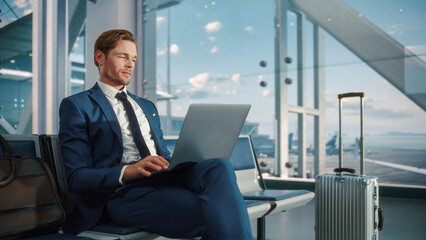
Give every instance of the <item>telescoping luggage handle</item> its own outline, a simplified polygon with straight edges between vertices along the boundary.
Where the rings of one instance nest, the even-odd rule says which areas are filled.
[[[338,168],[333,171],[337,172],[341,172],[340,173],[344,171],[354,173],[355,175],[355,169],[343,168],[342,163],[343,150],[342,143],[342,124],[341,120],[342,116],[342,98],[356,97],[360,97],[360,174],[364,176],[364,144],[363,123],[364,97],[364,93],[362,92],[349,92],[351,93],[338,94],[339,104],[339,168]]]

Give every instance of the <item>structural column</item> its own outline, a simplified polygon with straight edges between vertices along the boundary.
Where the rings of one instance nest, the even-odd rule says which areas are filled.
[[[59,120],[58,113],[60,101],[67,95],[67,83],[68,35],[68,5],[67,1],[63,1],[53,0],[49,1],[43,0],[34,1],[33,22],[33,78],[32,101],[32,116],[33,114],[32,132],[36,134],[46,133],[47,134],[54,134],[58,132]]]

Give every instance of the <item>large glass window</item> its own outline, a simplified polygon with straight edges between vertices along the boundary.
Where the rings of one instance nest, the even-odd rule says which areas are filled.
[[[348,92],[365,92],[364,126],[365,166],[365,174],[379,177],[381,183],[390,183],[420,185],[426,185],[426,120],[425,103],[416,99],[414,95],[426,96],[426,80],[420,72],[425,71],[426,49],[426,27],[422,23],[426,21],[424,13],[426,3],[419,1],[406,2],[400,1],[373,1],[346,0],[334,5],[334,12],[346,11],[348,21],[345,29],[339,28],[333,17],[323,18],[324,11],[319,9],[311,12],[307,9],[291,9],[302,12],[307,18],[305,49],[307,64],[304,68],[305,77],[312,75],[310,66],[311,50],[310,21],[315,22],[325,29],[325,39],[323,49],[326,63],[319,67],[325,72],[326,86],[326,157],[325,172],[330,173],[338,166],[338,124],[338,94]],[[355,168],[359,173],[360,141],[359,98],[343,100],[343,162],[346,167]],[[384,56],[382,46],[388,46],[388,51],[412,53],[403,55]],[[294,39],[295,30],[289,29],[287,39]],[[414,92],[409,78],[414,76],[416,83]],[[290,162],[295,163],[295,156],[290,155]],[[416,60],[414,73],[411,58]],[[395,67],[389,67],[388,62],[395,62]],[[295,126],[289,125],[289,133]],[[400,80],[393,77],[400,76]],[[290,125],[292,119],[289,114]],[[291,19],[288,20],[291,28]],[[297,45],[303,44],[297,41]],[[307,97],[312,95],[308,92]]]
[[[366,174],[378,176],[381,183],[391,183],[421,185],[426,185],[426,112],[412,100],[407,90],[397,88],[388,77],[374,69],[374,62],[364,60],[358,55],[348,50],[345,43],[327,34],[325,50],[326,61],[327,117],[327,132],[330,139],[337,130],[338,118],[337,93],[362,91],[366,93],[365,102],[365,168]],[[422,23],[426,21],[424,13],[426,9],[426,3],[422,1],[412,1],[408,2],[400,1],[365,1],[345,0],[344,2],[356,11],[359,18],[364,18],[378,28],[380,33],[385,33],[390,42],[398,43],[401,48],[409,49],[421,59],[424,71],[426,57],[426,27]],[[344,102],[343,121],[343,137],[344,163],[359,170],[359,103],[357,98]],[[426,81],[424,76],[417,75],[419,81],[416,87],[423,90],[423,97],[426,93]],[[366,47],[378,44],[388,44],[385,42],[379,43],[376,35],[372,34]],[[404,68],[396,70],[393,74],[401,74],[401,71],[405,71],[405,77],[410,70],[405,63]],[[377,55],[381,54],[377,49],[371,48],[370,52]],[[333,156],[328,156],[328,161],[335,162]],[[375,61],[388,61],[393,59],[378,59]],[[384,71],[394,71],[394,69],[387,69]],[[407,61],[409,56],[401,61]],[[330,168],[335,166],[329,164]]]
[[[301,92],[298,88],[298,58],[304,57],[303,73],[305,80],[305,103],[303,107],[308,110],[313,108],[314,80],[318,69],[325,74],[325,87],[325,105],[325,144],[326,151],[324,172],[331,172],[338,164],[338,141],[336,137],[338,130],[338,94],[346,92],[365,92],[365,113],[364,129],[365,139],[366,175],[377,175],[381,182],[421,185],[426,185],[426,115],[424,107],[414,101],[408,90],[413,89],[413,84],[401,88],[383,72],[390,71],[407,76],[408,70],[383,69],[374,65],[379,61],[393,61],[391,57],[381,58],[377,47],[386,44],[378,40],[377,34],[394,45],[410,51],[420,60],[424,70],[426,58],[426,37],[425,16],[426,3],[420,2],[346,0],[332,5],[336,12],[346,10],[360,21],[353,20],[343,29],[333,29],[334,17],[326,17],[316,14],[324,12],[317,8],[314,13],[292,6],[284,6],[287,18],[287,57],[292,60],[287,63],[287,78],[293,80],[287,86],[287,99],[290,106],[298,106],[297,97]],[[157,92],[170,92],[172,99],[159,101],[158,106],[163,119],[163,128],[168,129],[165,134],[177,134],[189,104],[193,102],[252,103],[252,109],[243,133],[254,136],[255,149],[265,172],[274,174],[275,147],[274,142],[274,52],[273,1],[194,1],[188,0],[168,9],[159,11],[157,15]],[[344,100],[343,123],[343,134],[344,162],[349,167],[359,168],[359,104],[356,99]],[[289,141],[289,157],[280,161],[285,162],[290,176],[298,176],[299,154],[298,144],[299,132],[297,113],[288,112],[288,124]],[[308,113],[305,120],[306,159],[304,165],[306,171],[304,177],[313,177],[313,141],[314,137],[313,116]],[[349,44],[340,34],[360,37],[359,26],[375,29],[372,34],[361,36],[365,40]],[[317,25],[325,29],[324,42],[315,42],[313,32]],[[415,90],[419,90],[422,95],[426,94],[426,82],[421,77],[416,80]],[[324,57],[319,66],[315,66],[314,53]],[[361,55],[357,45],[371,54],[368,59]],[[296,36],[301,30],[304,34],[303,42]],[[298,47],[303,43],[303,54],[299,56]],[[171,108],[169,113],[167,103]]]
[[[256,149],[267,148],[268,153],[264,152],[263,156],[268,155],[272,167],[274,154],[274,62],[274,12],[273,1],[258,1],[254,0],[244,1],[208,1],[188,0],[170,8],[159,11],[157,17],[157,91],[166,93],[169,87],[174,99],[170,100],[171,108],[171,114],[167,116],[167,99],[156,102],[163,120],[163,129],[167,129],[167,117],[172,126],[165,134],[177,134],[190,103],[248,103],[252,105],[247,121],[241,134],[250,134],[253,138]],[[170,62],[168,62],[168,49]],[[168,77],[170,82],[168,87]]]
[[[31,107],[32,75],[32,1],[17,1],[5,0],[0,2],[0,134],[4,134],[31,133]]]

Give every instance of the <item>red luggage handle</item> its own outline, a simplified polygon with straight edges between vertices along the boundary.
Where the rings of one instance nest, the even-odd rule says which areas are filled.
[[[343,150],[342,141],[342,126],[341,122],[342,110],[342,103],[341,99],[343,98],[354,97],[360,97],[360,175],[364,175],[364,142],[363,125],[363,121],[364,99],[364,93],[362,92],[349,92],[351,93],[338,94],[339,104],[339,168],[341,169],[343,168],[342,163]]]

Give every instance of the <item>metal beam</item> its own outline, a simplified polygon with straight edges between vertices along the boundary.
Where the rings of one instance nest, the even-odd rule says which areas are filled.
[[[284,177],[288,177],[288,171],[285,164],[288,159],[289,152],[288,145],[288,110],[287,87],[284,81],[287,75],[287,67],[285,64],[284,59],[287,54],[287,18],[288,0],[275,0],[275,26],[274,24],[275,32],[275,124],[276,128],[275,135],[275,142],[276,150],[275,154],[276,158],[275,173],[276,176]]]
[[[314,160],[314,176],[322,174],[325,169],[326,154],[325,139],[325,71],[324,67],[325,63],[324,45],[324,32],[318,25],[314,23],[313,25],[314,31],[313,35],[314,37],[314,108],[317,109],[319,113],[314,116],[314,145],[315,149]]]

